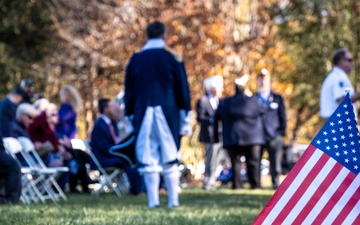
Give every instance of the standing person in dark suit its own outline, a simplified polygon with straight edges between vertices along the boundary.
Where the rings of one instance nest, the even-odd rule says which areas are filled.
[[[148,207],[153,208],[160,205],[159,198],[159,193],[160,173],[162,173],[164,179],[164,183],[168,192],[168,208],[179,206],[179,198],[177,190],[179,183],[180,172],[178,167],[180,142],[180,137],[191,133],[190,120],[188,116],[191,109],[189,88],[186,74],[184,64],[180,56],[172,50],[167,47],[165,42],[167,34],[165,25],[160,22],[153,22],[148,25],[146,30],[148,41],[140,52],[134,54],[131,58],[126,69],[125,84],[125,115],[133,118],[134,132],[137,138],[136,143],[136,152],[137,160],[141,167],[139,170],[143,175],[148,197]]]
[[[101,99],[98,101],[98,105],[100,116],[95,122],[93,129],[91,133],[91,141],[90,143],[92,152],[96,157],[101,165],[104,167],[114,167],[123,168],[128,176],[130,184],[130,193],[135,194],[139,194],[141,191],[141,180],[140,176],[137,171],[120,158],[114,155],[110,154],[109,149],[113,146],[119,143],[120,139],[118,136],[118,129],[116,124],[119,119],[120,106],[115,102],[108,99]],[[96,168],[96,165],[90,160],[91,167]]]
[[[286,128],[286,118],[285,107],[282,96],[278,94],[271,91],[271,78],[269,73],[266,69],[262,69],[257,79],[258,90],[257,94],[258,100],[263,110],[263,126],[264,130],[265,140],[266,141],[264,146],[267,150],[269,155],[270,165],[270,172],[272,179],[272,183],[274,190],[280,185],[279,177],[282,171],[281,170],[281,162],[283,146],[283,137],[285,136]]]
[[[223,90],[223,78],[218,75],[209,77],[204,80],[204,85],[206,89],[206,93],[198,100],[196,109],[197,113],[197,120],[200,124],[200,128],[199,141],[205,144],[205,174],[203,182],[203,190],[215,190],[216,188],[215,181],[216,183],[216,170],[220,163],[221,158],[222,154],[222,143],[221,139],[222,130],[221,132],[222,127],[219,125],[219,143],[214,143],[214,118],[215,112],[218,106],[219,98],[221,98]]]
[[[236,93],[232,96],[224,99],[220,101],[218,108],[215,114],[215,134],[214,136],[217,140],[217,121],[221,120],[223,129],[223,147],[228,150],[232,165],[233,173],[233,189],[240,189],[243,187],[243,183],[240,172],[241,170],[241,156],[245,156],[247,167],[247,174],[251,189],[256,189],[261,187],[260,182],[260,161],[261,145],[264,144],[264,138],[261,117],[261,110],[258,103],[257,97],[253,95],[249,97],[246,93],[245,87],[248,80],[248,75],[244,75],[244,76],[235,80],[236,88]]]
[[[3,145],[2,137],[0,135],[0,179],[4,179],[5,195],[3,196],[0,195],[0,204],[7,203],[15,204],[20,202],[19,201],[21,193],[21,171],[20,167],[18,163],[15,159],[5,152],[5,149]]]

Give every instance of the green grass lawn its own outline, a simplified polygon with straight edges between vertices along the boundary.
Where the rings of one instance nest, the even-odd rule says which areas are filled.
[[[136,225],[151,224],[184,225],[199,224],[218,225],[216,224],[232,225],[251,224],[273,193],[273,190],[246,190],[248,189],[233,191],[227,187],[221,188],[213,192],[205,191],[197,187],[183,189],[180,195],[180,202],[181,206],[173,209],[167,209],[167,199],[166,195],[161,195],[161,204],[160,208],[152,209],[147,209],[147,199],[146,195],[136,196],[126,196],[118,197],[112,193],[104,193],[99,196],[68,194],[68,201],[56,204],[52,203],[42,204],[42,203],[27,205],[22,204],[18,205],[0,205],[0,225],[47,224],[56,224],[60,225],[71,224],[84,224],[88,225],[111,224],[132,224]]]

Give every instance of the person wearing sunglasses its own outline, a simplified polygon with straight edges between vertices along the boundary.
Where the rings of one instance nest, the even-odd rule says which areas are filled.
[[[30,138],[30,136],[27,130],[27,129],[33,121],[34,117],[36,116],[36,112],[35,108],[32,104],[26,103],[22,103],[17,107],[16,112],[15,119],[11,120],[8,126],[5,130],[4,137],[12,137],[16,138],[21,137],[26,137]],[[20,153],[19,154],[18,152],[17,157],[21,165],[28,166],[25,160]]]
[[[32,123],[35,116],[36,116],[36,112],[35,108],[32,104],[26,103],[21,103],[18,107],[16,111],[16,118],[10,122],[8,127],[5,132],[4,137],[16,137],[14,138],[21,137],[30,137],[30,136],[26,129]]]
[[[330,117],[342,101],[348,90],[350,95],[353,103],[360,100],[360,93],[355,92],[348,75],[352,72],[353,68],[353,60],[351,52],[347,48],[342,48],[335,51],[332,58],[333,68],[322,83],[320,98],[320,118],[326,119]],[[354,107],[355,115],[357,116],[356,110],[357,111],[356,107]]]

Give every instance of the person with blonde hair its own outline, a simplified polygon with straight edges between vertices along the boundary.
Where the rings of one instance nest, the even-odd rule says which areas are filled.
[[[55,130],[59,138],[68,138],[70,139],[75,138],[77,132],[76,123],[77,118],[77,114],[82,108],[82,100],[80,95],[78,91],[74,86],[70,85],[64,85],[60,90],[59,94],[61,103],[59,110],[59,121],[55,128]]]

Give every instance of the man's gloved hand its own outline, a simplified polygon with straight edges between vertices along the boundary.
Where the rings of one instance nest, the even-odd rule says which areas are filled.
[[[182,136],[191,136],[193,132],[192,131],[192,125],[193,113],[192,111],[188,111],[186,114],[185,110],[180,110],[180,130],[179,134]]]
[[[127,136],[133,133],[134,131],[134,127],[132,122],[133,118],[133,115],[129,115],[131,116],[124,116],[124,118],[122,126],[123,126],[124,132],[126,135]]]

